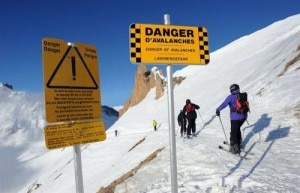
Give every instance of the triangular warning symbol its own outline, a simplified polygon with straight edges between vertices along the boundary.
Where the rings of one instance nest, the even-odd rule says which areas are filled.
[[[80,89],[98,89],[98,86],[92,74],[79,51],[75,46],[68,46],[68,47],[65,53],[57,65],[51,76],[47,83],[47,87],[50,88],[57,88]]]

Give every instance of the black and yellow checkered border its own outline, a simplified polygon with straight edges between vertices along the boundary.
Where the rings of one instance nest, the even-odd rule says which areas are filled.
[[[132,24],[130,27],[130,59],[132,63],[140,63],[142,62],[141,53],[141,25]],[[198,27],[199,46],[200,54],[200,64],[208,64],[210,60],[209,50],[208,41],[208,33],[206,28],[202,27]]]
[[[199,46],[200,54],[200,63],[203,64],[208,64],[210,60],[209,52],[208,39],[208,33],[206,28],[202,27],[198,27]]]
[[[130,59],[132,63],[141,63],[141,29],[141,25],[132,24],[130,27]]]

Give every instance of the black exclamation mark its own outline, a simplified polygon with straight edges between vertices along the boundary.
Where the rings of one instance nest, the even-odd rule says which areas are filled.
[[[71,57],[72,69],[73,80],[76,80],[76,74],[75,61],[76,58],[73,56]]]

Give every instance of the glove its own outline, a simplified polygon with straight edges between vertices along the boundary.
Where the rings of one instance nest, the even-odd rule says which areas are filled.
[[[215,115],[220,116],[220,112],[217,108],[216,113],[217,114]]]

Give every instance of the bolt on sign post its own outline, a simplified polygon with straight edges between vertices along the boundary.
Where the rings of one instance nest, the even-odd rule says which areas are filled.
[[[130,62],[138,64],[144,64],[148,63],[153,64],[167,64],[167,68],[168,98],[169,131],[170,135],[170,151],[171,179],[172,193],[178,193],[177,175],[177,171],[175,129],[174,106],[172,67],[173,64],[190,65],[208,64],[210,59],[209,53],[207,28],[201,27],[175,26],[170,25],[170,18],[168,14],[164,14],[164,25],[148,24],[134,24],[130,25]]]
[[[73,146],[74,161],[76,188],[76,193],[84,193],[82,173],[81,154],[80,144],[102,141],[106,138],[105,126],[101,119],[101,106],[100,101],[99,78],[97,49],[94,46],[81,43],[71,44],[73,43],[67,43],[62,40],[53,38],[43,38],[42,43],[43,66],[44,76],[44,87],[45,101],[46,119],[49,124],[44,128],[45,142],[48,149],[54,149],[69,146]]]

